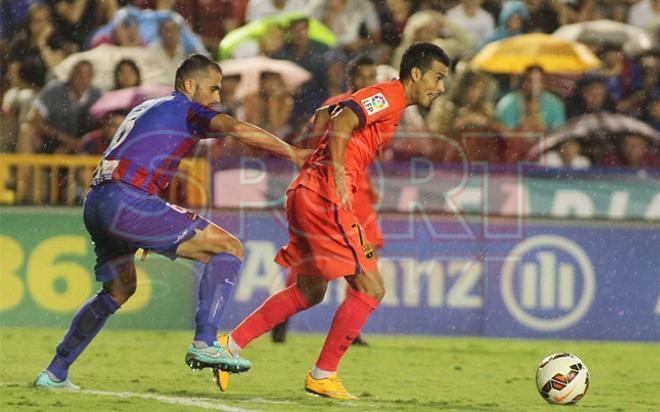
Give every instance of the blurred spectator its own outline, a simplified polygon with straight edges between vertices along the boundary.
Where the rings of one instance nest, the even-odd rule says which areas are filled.
[[[83,49],[89,38],[97,28],[111,20],[113,15],[118,9],[118,5],[116,0],[48,0],[55,12],[55,17],[56,23],[68,41],[77,44],[80,49]]]
[[[512,91],[503,96],[498,102],[495,109],[496,118],[500,124],[509,129],[524,132],[523,136],[513,134],[504,138],[504,147],[501,160],[506,163],[514,163],[523,158],[528,151],[536,142],[540,136],[564,124],[566,119],[564,103],[557,97],[545,90],[543,70],[537,66],[531,66],[523,73],[520,89]]]
[[[304,84],[296,97],[296,105],[293,116],[293,121],[306,121],[319,104],[323,102],[327,96],[325,85],[326,68],[324,64],[324,56],[330,49],[324,44],[311,39],[308,35],[309,23],[305,17],[290,22],[289,30],[290,40],[278,51],[273,54],[273,58],[292,61],[309,71],[312,75],[311,80]]]
[[[602,46],[600,56],[603,63],[601,71],[609,79],[608,84],[610,94],[616,103],[622,105],[617,109],[624,112],[628,111],[629,102],[623,102],[626,98],[630,97],[634,90],[639,89],[641,84],[641,72],[635,63],[625,55],[621,47],[613,44],[606,44]]]
[[[41,88],[43,87],[46,73],[45,68],[39,60],[31,61],[32,58],[28,58],[19,63],[18,69],[9,73],[9,83],[10,87],[4,95],[2,101],[2,112],[6,117],[6,121],[0,144],[0,152],[13,152],[15,148],[18,131],[23,123],[27,120],[27,115],[32,104],[36,98]],[[12,66],[15,70],[17,66]]]
[[[241,75],[226,75],[222,77],[221,98],[219,108],[218,106],[218,111],[225,113],[240,120],[245,120],[245,115],[243,103],[240,99],[236,98],[235,94],[241,80]]]
[[[523,75],[520,90],[510,92],[501,98],[496,107],[496,116],[499,122],[511,129],[521,129],[537,131],[550,131],[564,124],[566,119],[564,103],[551,93],[545,90],[543,69],[537,66],[533,66],[526,69]]]
[[[189,23],[196,34],[200,35],[207,49],[212,50],[217,49],[219,42],[226,33],[241,26],[244,21],[248,0],[175,0],[173,10],[177,12]]]
[[[657,27],[660,22],[660,0],[640,0],[630,8],[628,15],[627,23],[634,26],[647,30],[651,30],[653,26]]]
[[[471,50],[473,45],[469,34],[460,27],[449,20],[439,12],[431,10],[423,10],[414,14],[409,18],[404,31],[402,41],[393,54],[391,65],[396,68],[399,67],[403,54],[410,45],[416,42],[430,42],[436,44],[441,47],[453,58],[457,57]]]
[[[328,96],[334,96],[345,92],[348,86],[347,85],[346,73],[347,59],[346,55],[340,50],[332,50],[325,54],[325,64],[327,69],[326,82],[326,92]]]
[[[115,111],[107,114],[101,127],[88,133],[83,136],[77,149],[77,153],[91,155],[102,155],[105,151],[112,140],[117,130],[120,126],[128,113],[121,111]]]
[[[568,118],[572,118],[591,113],[606,112],[614,112],[616,109],[616,105],[609,95],[607,83],[607,79],[601,75],[595,74],[587,74],[576,81],[574,92],[566,99],[566,113]]]
[[[11,1],[4,1],[0,2],[0,42],[9,42],[25,20],[28,14],[28,10],[35,1],[29,0],[15,0]]]
[[[500,40],[518,35],[524,32],[525,25],[529,18],[529,13],[525,4],[520,1],[508,0],[503,6],[498,18],[498,24],[494,32],[482,40],[478,47],[480,49],[491,42]]]
[[[495,21],[492,15],[480,7],[484,0],[461,0],[460,3],[446,12],[447,18],[466,30],[472,37],[472,42],[476,45],[481,43],[485,38],[493,33],[495,29]]]
[[[622,166],[646,169],[653,168],[660,168],[660,157],[656,150],[650,146],[648,141],[644,137],[633,134],[628,134],[621,141],[618,150],[609,153],[603,160],[603,165],[613,167]]]
[[[382,36],[382,43],[385,47],[381,63],[389,62],[391,58],[391,51],[398,46],[402,38],[404,29],[408,19],[416,10],[416,1],[388,0],[375,2],[380,21]]]
[[[557,151],[550,151],[544,154],[542,160],[542,164],[547,167],[554,168],[559,168],[566,167],[576,169],[585,169],[591,167],[591,161],[582,154],[582,147],[576,140],[571,139],[562,143]]]
[[[652,126],[658,131],[660,131],[660,98],[656,97],[656,98],[650,101],[645,107],[646,108],[643,115],[643,120]]]
[[[551,33],[558,29],[560,25],[560,16],[564,5],[559,0],[525,0],[529,13],[529,18],[526,24],[526,32],[534,32]]]
[[[317,6],[320,1],[316,0],[249,0],[245,14],[245,18],[246,22],[250,22],[260,18],[290,12],[301,12],[308,16],[312,9]]]
[[[349,55],[370,49],[369,51],[375,51],[381,36],[379,17],[373,4],[369,1],[349,0],[328,0],[323,2],[314,10],[313,15],[331,29],[335,35],[337,40],[338,46],[343,48]]]
[[[640,74],[641,78],[639,86],[625,101],[619,103],[618,107],[619,111],[626,113],[637,118],[644,119],[648,116],[648,109],[652,102],[660,97],[660,81],[658,73],[660,73],[660,54],[657,52],[650,52],[638,58],[638,66],[641,72]]]
[[[92,122],[88,112],[91,107],[102,94],[99,90],[91,86],[93,78],[93,65],[87,61],[81,61],[73,67],[67,82],[56,80],[51,81],[40,93],[28,115],[27,121],[21,129],[17,142],[17,153],[71,153],[77,149],[82,135],[92,129]],[[19,203],[27,201],[30,185],[30,169],[25,167],[18,167],[17,172],[17,180],[25,183],[17,187],[16,199]]]
[[[260,83],[259,92],[255,94],[246,96],[243,101],[246,121],[259,126],[280,137],[288,136],[291,132],[290,124],[289,120],[293,109],[294,101],[293,97],[288,93],[280,73],[263,72],[260,77]]]
[[[609,13],[607,17],[611,20],[616,21],[622,23],[626,23],[627,21],[628,9],[628,5],[624,2],[614,2],[610,7]]]
[[[648,141],[643,137],[635,135],[626,135],[623,140],[621,150],[626,166],[638,168],[660,168],[660,159],[657,152],[655,154],[650,146]]]
[[[110,44],[123,47],[142,47],[146,46],[144,40],[140,37],[138,21],[135,17],[129,14],[125,14],[122,20],[113,26],[112,31],[105,35],[94,36],[90,44],[90,48],[94,48],[102,44]]]
[[[493,135],[493,131],[499,129],[494,114],[496,83],[491,77],[483,73],[478,73],[469,69],[465,69],[460,71],[447,94],[436,99],[427,118],[427,126],[431,131],[447,135],[456,140],[460,141],[468,157],[473,160],[481,160],[495,163],[500,161],[500,140],[498,135]],[[444,141],[437,141],[436,153],[433,160],[452,162],[461,161],[461,154],[456,149],[456,145],[451,145]]]
[[[184,59],[187,54],[181,41],[180,27],[174,20],[167,18],[160,21],[158,30],[159,38],[150,44],[147,48],[153,53],[154,59],[166,72],[166,78],[175,78],[176,70],[180,62]]]
[[[278,23],[272,22],[266,26],[264,35],[257,38],[248,37],[239,42],[232,50],[230,57],[234,59],[248,58],[260,55],[273,58],[274,54],[278,52],[285,44],[285,28]]]
[[[93,123],[89,115],[89,109],[101,95],[101,91],[91,86],[93,78],[93,66],[87,61],[82,61],[74,66],[66,83],[56,80],[51,81],[40,93],[31,110],[26,125],[21,131],[17,145],[17,151],[23,153],[37,153],[71,152],[77,148],[81,136],[92,128]]]
[[[74,50],[74,47],[66,42],[64,36],[58,32],[52,22],[50,9],[46,4],[32,4],[29,10],[27,24],[26,28],[16,33],[10,48],[9,57],[10,64],[8,70],[10,71],[18,69],[11,67],[13,63],[19,63],[24,60],[30,60],[32,64],[42,64],[48,71],[59,63],[69,54]]]
[[[271,57],[284,46],[285,42],[285,30],[280,26],[276,24],[271,24],[267,29],[266,34],[260,41],[260,53],[265,56]]]
[[[433,104],[427,120],[427,125],[431,130],[446,133],[459,132],[464,129],[477,129],[484,130],[492,127],[496,124],[494,113],[496,86],[492,78],[485,74],[475,72],[466,68],[453,83],[449,93],[436,99]]]
[[[137,65],[133,60],[127,59],[122,59],[116,64],[113,75],[114,79],[114,85],[113,90],[115,90],[139,86],[142,84],[140,71]]]

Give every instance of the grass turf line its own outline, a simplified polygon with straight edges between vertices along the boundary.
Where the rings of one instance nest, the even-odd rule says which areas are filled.
[[[340,375],[346,387],[362,399],[348,403],[309,396],[302,389],[305,375],[315,360],[324,338],[320,335],[291,334],[285,344],[272,344],[266,335],[255,342],[242,353],[253,362],[253,369],[246,374],[232,377],[229,392],[222,394],[214,387],[209,370],[192,373],[182,361],[192,332],[107,330],[101,332],[71,369],[70,378],[88,392],[76,394],[38,392],[29,386],[39,371],[47,365],[64,329],[1,328],[0,333],[0,410],[90,410],[99,411],[122,410],[161,411],[202,410],[205,405],[217,403],[220,407],[264,411],[305,411],[311,408],[339,410],[375,410],[532,411],[553,409],[537,394],[534,382],[535,367],[542,358],[551,353],[564,351],[575,353],[588,365],[592,378],[592,384],[585,398],[574,408],[596,411],[660,411],[660,400],[657,390],[660,385],[660,345],[652,343],[617,343],[421,337],[415,336],[368,336],[370,347],[352,347],[342,361]],[[169,403],[158,399],[183,398],[183,403]],[[114,396],[108,392],[135,394],[130,396]]]

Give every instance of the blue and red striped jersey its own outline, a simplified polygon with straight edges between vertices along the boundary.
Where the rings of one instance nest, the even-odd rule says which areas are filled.
[[[166,188],[176,173],[180,162],[191,150],[199,139],[207,137],[210,121],[219,113],[207,107],[191,101],[183,94],[175,91],[170,96],[146,101],[133,109],[128,115],[116,133],[95,173],[92,185],[107,181],[122,181],[152,194],[156,194]]]

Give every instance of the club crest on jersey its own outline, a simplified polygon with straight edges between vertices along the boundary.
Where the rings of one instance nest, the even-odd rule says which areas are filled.
[[[387,108],[389,104],[383,94],[379,92],[374,95],[364,99],[361,101],[368,115],[371,115]]]

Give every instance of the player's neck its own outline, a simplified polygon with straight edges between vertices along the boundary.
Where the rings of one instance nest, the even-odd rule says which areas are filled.
[[[408,79],[403,80],[399,79],[399,80],[403,85],[404,88],[405,104],[406,107],[413,105],[417,103],[414,97],[412,88],[412,84],[413,84],[412,80]]]

